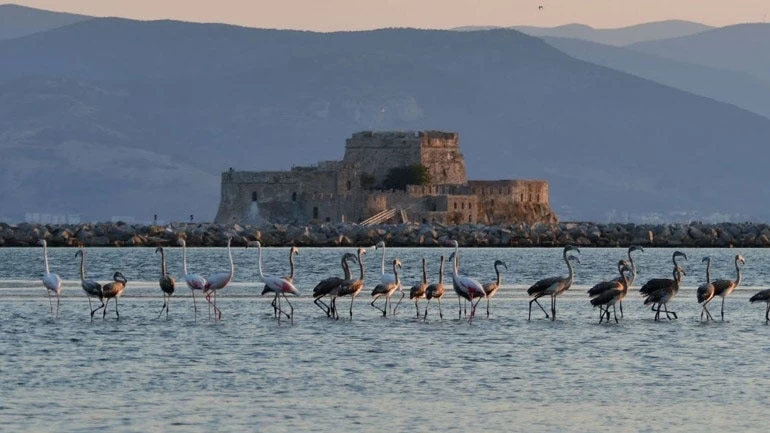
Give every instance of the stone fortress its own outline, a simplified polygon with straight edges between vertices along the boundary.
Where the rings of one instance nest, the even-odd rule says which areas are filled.
[[[540,180],[467,180],[464,157],[459,151],[458,133],[435,131],[403,132],[379,132],[366,131],[356,133],[346,140],[345,153],[342,161],[323,161],[313,166],[295,167],[288,171],[237,171],[230,169],[222,174],[221,199],[215,222],[223,224],[248,224],[275,223],[298,224],[337,222],[366,224],[411,221],[448,224],[477,223],[492,225],[518,223],[556,223],[556,217],[549,205],[548,182]],[[423,185],[408,185],[405,191],[378,189],[391,169],[422,164],[430,173],[430,183]]]

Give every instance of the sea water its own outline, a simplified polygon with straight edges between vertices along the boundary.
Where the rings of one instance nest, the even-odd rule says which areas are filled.
[[[49,248],[50,267],[65,280],[59,316],[53,319],[40,277],[43,271],[42,248],[0,250],[0,432],[118,431],[153,432],[327,431],[342,432],[415,431],[766,431],[770,386],[766,375],[770,350],[770,327],[764,324],[765,305],[750,305],[747,298],[770,285],[770,253],[761,249],[682,249],[689,257],[681,290],[669,306],[680,318],[656,322],[638,294],[638,286],[649,278],[671,278],[671,249],[650,249],[634,254],[640,274],[624,303],[624,319],[601,324],[584,291],[594,284],[617,276],[617,261],[626,256],[626,249],[583,249],[573,288],[557,299],[557,321],[548,321],[535,305],[529,322],[526,288],[541,278],[568,274],[559,249],[460,249],[460,272],[484,283],[494,280],[493,260],[500,259],[508,264],[499,293],[491,301],[489,318],[483,300],[472,323],[458,314],[458,301],[451,288],[451,268],[447,263],[445,281],[449,289],[442,302],[443,321],[433,300],[426,320],[416,317],[414,303],[405,298],[395,316],[384,317],[370,305],[370,292],[381,272],[381,252],[370,249],[366,259],[366,287],[353,306],[353,319],[348,318],[349,298],[338,301],[341,320],[331,320],[313,304],[310,294],[318,280],[340,274],[340,255],[355,249],[302,248],[296,260],[296,284],[302,296],[290,299],[295,309],[293,321],[274,319],[270,296],[260,297],[256,249],[234,248],[235,280],[217,295],[222,321],[210,319],[206,302],[198,296],[198,315],[194,316],[191,293],[182,280],[181,249],[167,248],[168,271],[178,279],[168,319],[160,318],[159,257],[152,248],[89,248],[86,257],[87,277],[105,282],[119,269],[130,281],[119,303],[120,319],[116,319],[112,300],[104,320],[99,312],[91,323],[86,298],[79,284],[79,261],[73,248]],[[719,320],[720,298],[709,307],[717,321],[702,323],[694,289],[705,280],[704,255],[713,257],[712,278],[735,278],[734,257],[739,252],[746,258],[741,287],[725,300],[725,322]],[[392,272],[391,260],[398,257],[403,264],[400,274],[406,290],[421,278],[421,258],[427,257],[429,283],[437,280],[439,256],[451,253],[449,248],[387,248],[386,271]],[[205,276],[230,269],[225,248],[189,248],[189,271]],[[288,247],[263,249],[264,275],[288,274]]]

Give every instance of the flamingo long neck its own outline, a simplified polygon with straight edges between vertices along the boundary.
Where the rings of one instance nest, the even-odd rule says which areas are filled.
[[[344,280],[348,280],[351,278],[351,274],[348,263],[347,262],[347,256],[343,256],[341,264],[344,272]]]
[[[628,291],[630,284],[629,278],[626,272],[623,271],[626,270],[621,268],[620,271],[621,278],[623,282],[624,286],[622,290],[622,291],[625,295]],[[629,269],[628,272],[633,272],[633,271]]]
[[[427,284],[427,277],[426,260],[427,259],[423,258],[422,265],[423,265],[422,269],[423,277],[422,283],[425,284]]]
[[[742,278],[741,271],[739,266],[739,262],[738,258],[736,258],[735,263],[737,277],[734,283],[735,283],[735,287],[739,286],[741,282],[741,276]]]
[[[706,276],[707,284],[710,283],[710,271],[711,261],[710,258],[707,262]]]
[[[677,287],[681,281],[682,275],[678,268],[675,268],[673,272],[674,279]]]
[[[501,283],[501,277],[500,273],[499,266],[498,264],[495,264],[496,278],[496,284],[498,287]]]
[[[47,244],[44,240],[43,244],[44,252],[44,256],[45,270],[46,274],[50,274],[48,257],[47,248]]]
[[[360,273],[360,278],[358,278],[362,281],[364,281],[364,266],[361,253],[359,250],[358,254],[358,258]]]
[[[262,243],[258,244],[258,271],[260,276],[264,281],[264,277],[262,267],[262,248],[261,244]]]
[[[186,243],[184,243],[183,245],[182,243],[183,251],[183,266],[184,274],[187,275],[188,275],[187,261],[186,258]]]
[[[631,270],[631,276],[629,280],[629,285],[633,284],[634,279],[635,280],[637,273],[637,268],[636,268],[634,260],[631,253],[632,252],[629,248],[628,254],[629,260],[631,267],[630,272]]]
[[[400,284],[400,280],[397,267],[395,262],[394,261],[393,268],[393,269],[395,277],[395,285],[398,287]]]
[[[437,284],[443,284],[444,272],[444,268],[445,260],[444,256],[441,256],[440,267],[439,283]]]
[[[85,263],[84,265],[85,259],[85,252],[82,250],[80,250],[81,257],[80,272],[81,281],[85,280]]]
[[[454,240],[455,252],[454,259],[453,272],[453,276],[457,278],[459,271],[459,245],[456,240],[455,242]]]
[[[383,243],[382,250],[381,269],[381,274],[384,275],[385,273],[385,247]]]
[[[294,277],[295,268],[294,261],[294,251],[296,251],[292,248],[291,247],[289,257],[290,269],[290,273],[289,277],[292,281]]]
[[[167,274],[167,271],[165,259],[165,250],[161,249],[160,251],[161,255],[161,273],[164,278]]]
[[[567,287],[571,286],[574,280],[574,270],[572,265],[570,261],[567,256],[567,251],[565,250],[563,254],[564,260],[568,266],[569,274],[567,282]]]

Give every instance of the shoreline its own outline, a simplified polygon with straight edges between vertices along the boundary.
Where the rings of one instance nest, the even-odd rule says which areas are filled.
[[[228,236],[233,236],[233,246],[242,246],[248,241],[260,240],[264,246],[344,247],[373,245],[381,240],[394,247],[443,247],[451,240],[457,240],[461,247],[559,247],[571,244],[580,247],[626,247],[633,245],[648,247],[770,247],[770,225],[763,223],[722,223],[704,224],[699,222],[658,224],[567,222],[554,224],[518,224],[495,226],[475,224],[451,225],[417,223],[365,226],[353,224],[289,225],[280,224],[250,225],[223,225],[211,223],[171,223],[164,226],[118,223],[58,224],[0,223],[0,247],[35,247],[39,239],[45,238],[51,247],[84,245],[88,247],[141,247],[176,246],[178,237],[185,238],[189,247],[221,247],[226,245]]]

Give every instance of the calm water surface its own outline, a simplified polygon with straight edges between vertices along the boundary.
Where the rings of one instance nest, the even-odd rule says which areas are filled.
[[[178,283],[169,321],[156,319],[162,303],[157,282],[160,262],[153,249],[88,249],[88,276],[104,282],[118,269],[130,280],[120,304],[121,319],[117,321],[111,308],[106,320],[89,321],[88,304],[79,285],[78,262],[71,248],[50,248],[51,269],[65,280],[60,319],[51,319],[42,283],[42,248],[0,250],[0,431],[60,432],[65,431],[207,432],[216,431],[330,431],[353,432],[408,431],[766,431],[770,384],[766,375],[770,350],[770,327],[764,325],[764,305],[750,305],[747,298],[770,285],[770,250],[684,249],[689,258],[684,286],[670,306],[679,313],[680,320],[655,322],[636,291],[640,282],[655,277],[670,277],[672,249],[650,249],[637,255],[640,276],[625,303],[625,321],[598,325],[598,314],[587,301],[585,290],[597,282],[614,276],[615,263],[626,254],[622,249],[583,249],[574,287],[557,301],[558,320],[551,322],[533,310],[533,321],[528,322],[526,288],[540,278],[567,273],[559,249],[462,249],[461,272],[485,282],[495,277],[491,263],[498,257],[510,264],[500,293],[493,299],[491,316],[473,321],[458,320],[456,296],[448,292],[443,303],[444,321],[433,303],[427,321],[414,319],[414,305],[409,303],[394,317],[383,318],[368,305],[369,293],[380,270],[380,252],[369,251],[367,291],[354,304],[354,319],[329,320],[308,298],[316,281],[339,272],[340,249],[303,248],[297,260],[297,286],[304,295],[296,299],[294,324],[274,321],[269,297],[259,297],[255,249],[234,249],[235,279],[218,297],[224,320],[208,321],[205,308],[194,322],[189,289]],[[713,257],[712,278],[734,278],[733,256],[740,252],[747,258],[742,286],[726,300],[726,322],[700,323],[694,288],[704,281],[703,255]],[[387,249],[388,258],[400,257],[408,286],[419,278],[421,257],[428,257],[430,281],[437,279],[438,257],[451,249]],[[225,249],[188,249],[190,271],[206,275],[228,269]],[[288,249],[266,248],[263,257],[265,275],[286,275]],[[181,280],[181,249],[168,249],[169,271]],[[719,302],[712,302],[711,312],[719,316]]]

